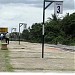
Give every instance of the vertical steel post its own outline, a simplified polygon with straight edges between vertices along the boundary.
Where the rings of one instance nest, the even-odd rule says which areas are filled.
[[[20,44],[20,27],[23,25],[28,25],[24,23],[19,23],[19,46]]]
[[[19,24],[19,46],[20,44],[20,22]]]
[[[45,18],[45,0],[44,0],[43,5],[43,20],[42,31],[42,58],[44,58],[44,30]]]
[[[46,9],[54,2],[64,2],[62,1],[57,1],[53,0],[53,1],[48,0],[44,0],[43,3],[43,19],[42,32],[42,58],[44,58],[44,31],[45,27],[44,29],[45,21],[45,9]],[[45,7],[45,2],[49,2],[50,3],[46,6]]]
[[[12,27],[11,29],[11,42],[12,40]]]

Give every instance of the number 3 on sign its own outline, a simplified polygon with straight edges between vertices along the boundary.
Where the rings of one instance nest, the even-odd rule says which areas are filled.
[[[63,10],[63,2],[55,2],[54,5],[54,13],[57,14],[62,14]]]
[[[57,6],[57,13],[60,13],[60,6]]]

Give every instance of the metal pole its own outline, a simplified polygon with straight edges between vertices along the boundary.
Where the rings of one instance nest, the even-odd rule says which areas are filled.
[[[11,42],[12,40],[12,27],[11,29]]]
[[[20,44],[20,27],[23,25],[28,25],[24,23],[19,23],[19,46]]]
[[[20,44],[20,22],[19,24],[19,46]]]
[[[42,58],[44,58],[44,30],[45,18],[45,0],[44,0],[43,7],[43,20],[42,31]]]
[[[46,9],[54,2],[64,2],[62,1],[54,1],[56,0],[52,1],[48,0],[44,0],[43,5],[43,19],[42,32],[42,58],[44,58],[44,31],[45,19],[45,9]],[[45,7],[45,2],[51,2],[46,6]]]

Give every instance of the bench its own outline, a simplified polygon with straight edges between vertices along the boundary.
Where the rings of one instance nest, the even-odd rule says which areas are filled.
[[[1,46],[1,50],[7,50],[8,49],[7,46],[9,44],[5,43],[2,43]]]

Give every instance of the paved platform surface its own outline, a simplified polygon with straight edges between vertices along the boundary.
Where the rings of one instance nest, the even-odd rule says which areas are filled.
[[[11,41],[9,45],[8,44],[9,51],[10,63],[12,66],[14,71],[17,72],[75,72],[75,51],[71,51],[67,50],[67,51],[62,49],[62,48],[53,47],[47,44],[45,44],[44,58],[42,60],[41,55],[41,53],[42,49],[41,51],[42,44],[23,42],[22,41],[20,45],[19,46],[19,42],[17,42]]]

